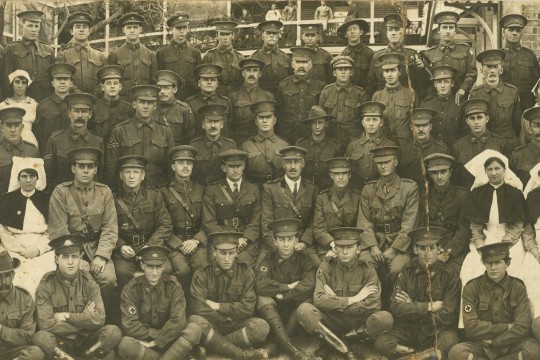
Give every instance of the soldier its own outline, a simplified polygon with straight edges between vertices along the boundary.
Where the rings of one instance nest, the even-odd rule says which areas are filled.
[[[326,0],[320,0],[320,6],[316,8],[314,16],[315,21],[316,20],[324,20],[326,21],[334,18],[333,12],[331,8],[326,4]]]
[[[113,359],[115,349],[121,338],[121,331],[116,325],[105,325],[105,308],[98,285],[87,271],[83,270],[81,262],[85,253],[84,248],[86,240],[83,235],[67,234],[53,239],[49,244],[55,251],[56,271],[52,271],[45,274],[36,291],[36,301],[37,319],[40,330],[33,335],[33,343],[41,348],[47,358],[57,357],[70,360],[82,356],[93,358],[100,358]]]
[[[139,85],[131,88],[131,93],[134,97],[133,106],[135,113],[132,118],[117,125],[112,131],[107,146],[105,173],[108,183],[112,185],[117,183],[116,168],[117,159],[124,155],[142,155],[149,161],[146,173],[146,186],[151,187],[159,186],[167,182],[169,168],[167,159],[168,151],[174,147],[173,134],[168,124],[159,119],[155,119],[154,115],[157,105],[157,98],[160,88],[150,85]]]
[[[253,267],[259,251],[259,244],[261,213],[261,195],[257,186],[244,179],[244,172],[247,153],[241,150],[231,149],[222,151],[218,154],[221,161],[221,170],[225,174],[225,178],[207,187],[203,200],[202,222],[204,231],[208,234],[218,232],[235,231],[244,234],[239,240],[237,259]]]
[[[52,94],[52,89],[48,77],[47,68],[54,63],[54,49],[48,44],[39,41],[39,34],[44,13],[38,10],[28,10],[17,13],[17,17],[22,21],[22,39],[18,41],[14,41],[5,48],[5,56],[3,64],[4,84],[4,94],[7,98],[11,92],[7,76],[16,70],[23,70],[29,72],[32,82],[28,88],[26,95],[34,99],[39,102]]]
[[[330,230],[335,243],[337,257],[322,263],[317,272],[314,294],[314,304],[304,303],[300,305],[297,311],[299,322],[308,333],[316,333],[336,350],[346,355],[348,360],[353,360],[358,358],[335,333],[342,334],[347,338],[355,343],[374,340],[382,333],[391,329],[393,322],[392,314],[381,310],[381,285],[374,268],[357,257],[360,252],[360,235],[362,230],[352,227],[339,227]],[[324,354],[323,358],[329,358],[331,354]]]
[[[354,182],[362,186],[371,181],[379,178],[377,167],[373,159],[372,151],[375,147],[382,146],[395,146],[396,144],[385,136],[384,137],[383,130],[384,123],[383,116],[386,107],[383,103],[369,101],[360,105],[359,111],[361,115],[361,121],[362,125],[365,130],[362,136],[349,143],[344,155],[352,160],[352,173]]]
[[[337,56],[331,62],[333,69],[333,73],[336,78],[336,82],[332,84],[327,85],[322,91],[319,98],[319,104],[324,110],[329,115],[335,119],[334,123],[329,129],[329,134],[333,136],[345,146],[362,134],[363,128],[358,122],[360,104],[369,100],[367,94],[363,88],[354,85],[351,80],[354,73],[354,62],[352,58],[348,56]]]
[[[217,39],[218,43],[217,47],[209,50],[204,56],[202,60],[203,64],[208,63],[215,64],[219,66],[223,69],[218,78],[218,83],[217,94],[224,96],[229,96],[230,92],[239,88],[242,83],[241,68],[239,63],[245,57],[233,48],[233,42],[235,37],[234,33],[237,23],[233,21],[215,21],[213,25],[217,34]]]
[[[250,106],[259,101],[268,100],[274,100],[274,96],[269,92],[259,87],[259,80],[262,71],[265,65],[263,61],[251,57],[240,60],[239,65],[242,70],[241,74],[244,80],[243,85],[238,89],[230,93],[230,98],[233,108],[234,115],[230,124],[230,133],[237,144],[241,144],[253,136],[257,134],[257,128],[254,122],[254,115]]]
[[[26,112],[24,109],[17,107],[11,107],[0,110],[1,131],[2,137],[0,140],[0,194],[7,193],[12,169],[13,159],[14,156],[23,157],[31,157],[35,158],[40,157],[39,152],[35,145],[23,140],[21,135],[23,126],[22,119]]]
[[[76,70],[73,65],[65,63],[54,63],[47,69],[54,91],[52,95],[46,98],[38,104],[36,112],[36,120],[34,124],[34,130],[41,152],[43,153],[49,138],[54,132],[68,128],[70,124],[69,114],[69,108],[67,104],[64,100],[69,93],[72,86],[72,77]]]
[[[409,235],[414,242],[414,252],[417,256],[402,271],[394,288],[390,310],[394,318],[394,327],[390,331],[379,336],[375,343],[376,349],[389,358],[415,352],[421,358],[428,354],[432,354],[437,358],[447,359],[451,347],[458,343],[457,326],[461,288],[460,274],[437,259],[438,249],[438,244],[446,232],[444,228],[431,226],[414,229]],[[443,357],[438,356],[435,352]]]
[[[93,49],[89,44],[90,26],[93,26],[94,19],[90,14],[81,11],[70,14],[67,20],[69,24],[70,32],[73,37],[68,46],[59,51],[57,58],[57,62],[64,62],[75,66],[76,70],[72,77],[73,85],[80,91],[93,94],[99,93],[99,81],[96,75],[98,69],[107,64],[107,56],[103,52]]]
[[[431,68],[432,75],[431,79],[435,90],[432,94],[427,96],[420,104],[420,108],[431,108],[437,112],[437,117],[432,123],[433,126],[431,134],[435,139],[443,142],[449,146],[453,145],[463,132],[463,125],[460,120],[460,108],[455,102],[452,90],[457,70],[450,66],[442,65]]]
[[[425,181],[425,171],[423,171],[423,162],[425,157],[434,153],[442,153],[449,154],[450,151],[447,145],[440,141],[434,139],[431,135],[433,120],[437,115],[435,110],[427,108],[416,108],[412,109],[410,126],[414,140],[411,147],[401,149],[401,153],[399,170],[400,176],[416,181],[419,186],[421,195],[426,194]]]
[[[452,153],[456,159],[458,165],[456,168],[456,178],[459,184],[467,188],[474,182],[474,178],[469,172],[465,170],[464,165],[480,153],[487,149],[491,149],[499,152],[503,154],[507,154],[506,147],[506,141],[500,135],[490,132],[487,128],[487,124],[490,120],[489,111],[489,102],[482,99],[469,99],[461,105],[462,112],[466,122],[470,130],[469,134],[458,140],[452,147]]]
[[[133,108],[130,103],[120,97],[123,87],[123,79],[124,69],[118,65],[107,65],[98,70],[96,74],[101,83],[101,89],[103,93],[103,97],[97,100],[92,107],[92,117],[87,127],[98,135],[103,138],[104,142],[106,143],[112,130],[116,125],[129,119],[132,115]]]
[[[331,64],[333,57],[328,51],[318,46],[318,42],[320,41],[322,28],[322,24],[300,24],[301,32],[301,38],[303,45],[316,51],[311,57],[313,64],[311,75],[316,78],[321,80],[326,84],[332,83],[334,80],[333,69]]]
[[[262,49],[256,50],[251,56],[265,63],[260,80],[260,84],[261,88],[270,92],[276,97],[279,82],[291,75],[291,61],[288,55],[278,49],[278,43],[283,26],[282,22],[275,20],[270,20],[259,23],[258,27],[263,43]]]
[[[146,168],[148,164],[148,160],[142,156],[132,155],[127,155],[119,158],[117,164],[122,186],[113,193],[118,216],[118,240],[112,257],[118,281],[118,288],[122,289],[133,277],[135,272],[140,268],[135,255],[140,249],[146,246],[160,246],[166,243],[172,234],[172,224],[170,215],[166,208],[162,195],[156,190],[145,188],[141,186],[146,174]]]
[[[354,227],[357,221],[361,192],[354,185],[350,184],[352,174],[351,159],[344,157],[338,157],[327,160],[330,176],[333,182],[333,186],[319,193],[316,198],[313,222],[313,236],[317,246],[318,253],[322,260],[326,257],[336,257],[336,252],[334,239],[328,230],[338,227]]]
[[[116,209],[112,192],[107,186],[94,181],[99,161],[102,157],[101,150],[94,148],[78,148],[70,151],[68,158],[71,162],[71,170],[74,175],[73,181],[65,182],[54,188],[49,205],[49,225],[48,229],[50,238],[54,239],[70,234],[83,235],[83,251],[79,256],[84,262],[84,268],[89,269],[90,273],[99,285],[106,305],[110,304],[117,284],[114,266],[110,256],[116,245],[118,237],[118,226]]]
[[[219,355],[235,359],[248,360],[269,359],[268,351],[258,348],[252,348],[265,341],[270,329],[267,322],[262,319],[253,316],[257,299],[254,288],[255,284],[255,275],[252,269],[246,264],[237,260],[239,240],[244,234],[234,232],[210,233],[208,238],[212,244],[212,260],[205,268],[196,270],[193,276],[190,295],[192,314],[187,321],[198,324],[202,330],[201,344]]]
[[[319,189],[324,189],[329,188],[332,184],[332,180],[329,175],[326,160],[343,155],[345,145],[327,135],[327,130],[332,118],[318,105],[313,105],[307,118],[302,120],[303,123],[308,124],[311,128],[311,135],[298,140],[296,145],[307,150],[305,161],[305,166],[303,170],[302,176],[317,185]]]
[[[182,11],[175,13],[168,19],[166,23],[169,30],[172,34],[172,38],[169,43],[164,45],[158,49],[156,53],[159,70],[168,70],[177,73],[184,81],[184,85],[177,94],[178,99],[184,100],[198,92],[195,74],[195,68],[201,63],[201,54],[199,50],[188,43],[187,39],[189,22],[189,13]]]
[[[362,245],[362,251],[359,258],[375,266],[382,282],[383,299],[384,303],[389,300],[395,282],[404,265],[410,261],[410,239],[407,234],[416,227],[419,205],[418,186],[414,181],[400,177],[394,172],[398,163],[397,156],[398,146],[380,146],[373,149],[373,157],[380,175],[380,179],[369,183],[363,188],[357,222],[357,227],[365,230],[361,235]]]
[[[156,53],[140,43],[140,37],[145,21],[144,17],[139,13],[131,12],[124,15],[119,19],[119,23],[125,36],[126,40],[122,45],[112,50],[109,54],[108,63],[112,65],[120,65],[124,69],[123,78],[123,86],[119,94],[127,100],[129,97],[129,89],[134,86],[151,84],[158,67]]]
[[[337,30],[338,36],[347,40],[348,44],[347,45],[340,55],[347,56],[353,59],[353,64],[352,83],[356,86],[366,89],[367,85],[368,73],[369,68],[374,55],[374,51],[362,42],[362,36],[369,32],[369,24],[365,21],[351,16],[347,16],[344,21],[344,22]],[[361,103],[365,101],[360,101]]]
[[[118,353],[123,359],[175,360],[187,358],[193,347],[199,343],[201,335],[201,328],[195,324],[186,322],[186,302],[183,289],[173,276],[164,274],[170,249],[161,246],[151,245],[138,250],[137,255],[141,260],[141,265],[144,275],[133,279],[124,287],[121,297],[122,327],[124,334],[118,346]]]
[[[189,284],[191,277],[191,271],[203,267],[207,264],[207,252],[208,246],[206,233],[202,230],[202,203],[205,187],[191,179],[191,175],[196,162],[195,158],[198,152],[193,146],[181,145],[172,149],[169,156],[172,170],[175,176],[168,186],[160,188],[173,224],[173,234],[167,243],[173,254],[169,256],[173,273],[181,284]]]
[[[310,132],[302,122],[302,120],[308,117],[308,113],[312,106],[318,104],[320,94],[325,84],[323,81],[316,78],[311,75],[311,71],[313,64],[311,57],[315,54],[315,50],[307,47],[291,47],[292,57],[292,67],[294,71],[293,75],[281,81],[278,86],[277,100],[279,105],[279,114],[278,133],[287,140],[290,144],[294,144],[299,138],[307,136]]]
[[[455,38],[457,31],[457,24],[460,19],[459,13],[449,11],[443,11],[434,16],[433,21],[437,23],[441,39],[438,45],[433,46],[426,51],[421,53],[428,68],[430,69],[436,66],[443,65],[448,65],[457,69],[457,73],[454,79],[455,102],[459,105],[461,100],[466,99],[466,95],[476,82],[477,74],[476,62],[474,49],[466,43],[456,43]]]
[[[527,184],[530,179],[529,171],[537,164],[540,162],[540,107],[533,107],[524,112],[523,117],[528,122],[529,126],[528,126],[531,139],[528,144],[517,147],[512,153],[510,160],[510,166],[511,168],[521,180],[523,184]]]
[[[505,46],[503,50],[506,54],[502,64],[504,70],[502,76],[502,80],[507,84],[511,84],[518,88],[521,102],[523,109],[527,109],[535,105],[535,100],[534,96],[530,91],[534,86],[537,79],[540,78],[540,66],[536,54],[533,50],[522,46],[521,42],[524,32],[524,28],[528,22],[527,18],[519,14],[510,14],[501,18],[499,22],[505,39]]]
[[[223,121],[223,134],[227,137],[229,124],[232,123],[232,106],[231,102],[227,97],[217,94],[216,92],[218,85],[218,76],[223,70],[220,66],[213,64],[201,64],[195,70],[195,76],[197,80],[197,84],[199,91],[196,95],[189,97],[186,101],[195,114],[196,121],[195,132],[198,137],[204,134],[203,128],[199,126],[203,122],[203,118],[199,114],[199,109],[206,105],[222,105],[226,106],[225,113],[226,117]]]
[[[294,345],[290,337],[293,333],[297,325],[297,318],[296,314],[298,306],[302,303],[310,301],[314,290],[316,265],[305,255],[296,251],[294,247],[298,240],[298,234],[301,227],[301,221],[297,219],[289,219],[285,218],[273,221],[269,225],[274,235],[274,242],[277,252],[268,254],[256,268],[256,282],[255,287],[257,295],[257,310],[269,324],[274,336],[272,343],[277,345],[298,360],[308,360],[312,358]]]
[[[58,131],[52,134],[48,140],[44,153],[45,169],[47,176],[47,182],[48,188],[51,192],[57,185],[72,179],[71,163],[68,154],[71,150],[83,147],[91,147],[99,149],[102,155],[104,148],[104,144],[102,138],[88,130],[88,122],[92,115],[92,106],[96,100],[94,96],[84,93],[74,93],[66,96],[65,100],[68,105],[68,115],[71,123],[67,129]],[[98,174],[103,166],[103,158],[100,158]]]
[[[218,156],[219,152],[230,149],[236,149],[237,147],[234,141],[221,135],[227,108],[224,105],[214,104],[202,106],[199,110],[199,117],[201,118],[202,128],[205,134],[192,140],[191,145],[199,151],[196,155],[197,162],[194,169],[193,178],[196,181],[206,186],[224,177],[221,170],[221,162]]]
[[[385,88],[376,92],[371,100],[383,103],[386,107],[383,117],[385,121],[386,136],[397,143],[403,149],[411,145],[410,112],[418,102],[414,90],[404,86],[399,82],[399,75],[401,74],[404,57],[401,54],[391,53],[379,55],[379,61],[383,76],[386,83]]]
[[[522,281],[507,274],[506,270],[511,260],[509,254],[510,242],[503,241],[483,246],[479,248],[486,271],[483,275],[468,282],[465,286],[462,297],[463,316],[465,332],[469,341],[454,346],[451,350],[449,356],[449,360],[462,360],[474,358],[506,359],[517,359],[530,360],[535,359],[540,352],[540,344],[532,338],[531,327],[531,310],[526,288]],[[510,305],[504,306],[496,306],[502,302]]]
[[[388,46],[376,52],[372,58],[367,79],[367,85],[366,89],[370,97],[378,90],[382,90],[385,86],[385,82],[380,65],[378,60],[381,55],[387,53],[398,53],[404,56],[404,64],[399,80],[402,85],[413,88],[422,99],[425,97],[427,81],[427,75],[424,64],[420,59],[418,53],[413,49],[404,46],[405,33],[410,24],[409,18],[402,18],[400,14],[394,13],[385,16],[383,20],[385,24]]]
[[[447,232],[441,240],[439,247],[443,249],[443,254],[438,258],[458,270],[459,272],[465,257],[469,251],[469,242],[471,238],[470,225],[462,214],[465,198],[468,193],[465,189],[451,183],[452,169],[455,159],[450,155],[439,153],[434,153],[424,158],[425,166],[429,176],[432,181],[427,198],[428,203],[429,217],[423,214],[424,210],[420,209],[419,224],[431,225],[444,228]]]
[[[484,76],[484,81],[483,85],[476,86],[471,91],[470,98],[480,98],[489,102],[490,128],[493,132],[501,136],[506,140],[507,148],[509,152],[513,151],[515,147],[519,146],[519,140],[517,136],[520,132],[521,120],[522,113],[518,89],[514,86],[503,83],[500,76],[503,72],[502,62],[505,56],[505,52],[498,49],[491,49],[478,54],[477,59],[482,65],[482,72]]]
[[[161,121],[168,124],[172,131],[175,145],[183,145],[187,144],[194,138],[196,125],[195,118],[192,110],[188,104],[176,99],[175,94],[182,85],[183,81],[176,73],[166,70],[161,70],[156,73],[156,85],[160,88],[157,112]]]
[[[275,114],[275,107],[277,103],[271,100],[263,100],[255,103],[250,106],[251,111],[255,114],[255,123],[258,129],[257,135],[249,139],[241,145],[240,149],[248,153],[248,161],[246,167],[246,178],[262,187],[265,182],[278,178],[283,175],[282,160],[278,154],[280,150],[288,145],[287,141],[274,134],[274,127],[277,121]]]
[[[34,301],[30,293],[23,288],[13,285],[13,279],[15,276],[15,270],[20,266],[20,260],[16,258],[12,258],[6,249],[0,252],[0,295],[3,299],[0,302],[0,326],[5,335],[2,336],[2,344],[0,347],[0,358],[7,360],[44,360],[44,353],[39,347],[30,345],[31,339],[36,329],[35,306]]]
[[[275,251],[274,236],[268,225],[274,220],[285,218],[295,218],[301,220],[301,229],[299,232],[299,241],[295,246],[295,250],[308,254],[316,265],[319,265],[320,261],[313,246],[313,231],[312,224],[317,188],[314,184],[301,177],[302,170],[305,165],[305,156],[307,152],[305,149],[294,146],[289,146],[281,149],[279,152],[283,161],[283,167],[286,175],[281,178],[271,181],[263,185],[262,196],[262,208],[261,223],[263,231],[263,237],[266,251],[271,252]]]

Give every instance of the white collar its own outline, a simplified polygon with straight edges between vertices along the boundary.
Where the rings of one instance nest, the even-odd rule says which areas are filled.
[[[299,191],[299,189],[301,181],[301,177],[299,178],[297,179],[299,180],[294,181],[290,179],[286,176],[284,176],[285,181],[289,188],[291,192],[294,192],[294,188],[296,182],[298,184],[297,187],[297,191]]]
[[[36,191],[36,189],[34,189],[30,192],[29,193],[24,191],[24,189],[23,191],[21,187],[21,191],[22,195],[28,198],[32,196]]]
[[[234,190],[234,185],[235,183],[238,184],[238,191],[240,191],[241,186],[243,178],[242,180],[242,178],[236,182],[234,182],[226,178],[226,180],[228,184],[230,189],[233,190]]]

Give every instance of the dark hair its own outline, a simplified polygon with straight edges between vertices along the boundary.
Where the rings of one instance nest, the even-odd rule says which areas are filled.
[[[20,180],[21,174],[24,172],[30,175],[34,175],[35,176],[39,179],[38,171],[32,168],[24,168],[26,169],[22,169],[18,174],[18,175],[17,179]]]
[[[505,170],[506,168],[506,166],[503,160],[498,157],[489,157],[484,163],[484,170],[494,162],[496,162],[501,165]]]

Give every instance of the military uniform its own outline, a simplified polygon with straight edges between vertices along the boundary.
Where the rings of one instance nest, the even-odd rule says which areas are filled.
[[[231,139],[220,136],[217,141],[212,141],[207,138],[205,134],[192,140],[190,145],[197,149],[196,162],[193,172],[192,178],[201,184],[208,185],[222,178],[224,173],[221,170],[221,164],[218,155],[221,151],[233,149],[237,148],[236,143]]]
[[[460,138],[465,126],[461,121],[460,115],[461,109],[455,102],[454,96],[450,94],[447,98],[443,98],[435,94],[433,94],[425,98],[420,105],[421,108],[430,108],[437,111],[437,117],[432,122],[433,127],[431,131],[431,136],[435,139],[443,142],[449,146],[451,146]]]
[[[216,232],[235,231],[243,233],[243,237],[249,240],[247,247],[237,255],[239,260],[252,266],[254,264],[259,252],[259,244],[261,213],[261,195],[257,186],[243,179],[236,195],[230,187],[226,179],[223,179],[207,187],[203,200],[202,223],[204,231],[208,234]]]
[[[229,124],[229,131],[234,140],[239,144],[240,144],[257,134],[257,128],[254,122],[254,115],[250,108],[250,106],[259,101],[268,100],[274,100],[274,96],[269,92],[264,90],[259,87],[249,88],[245,85],[241,85],[243,86],[229,94],[230,100],[233,107],[233,116],[231,121]]]
[[[99,149],[103,152],[104,148],[103,138],[87,130],[82,134],[75,134],[71,128],[58,131],[52,134],[49,139],[45,148],[44,155],[44,163],[47,176],[47,188],[52,190],[58,185],[62,183],[73,179],[73,174],[71,170],[71,162],[68,157],[68,154],[71,150],[83,147],[91,147]],[[99,168],[102,169],[103,157],[99,161]]]
[[[251,57],[262,61],[265,63],[259,82],[260,87],[276,96],[277,96],[279,83],[286,78],[291,75],[292,71],[290,57],[285,53],[277,48],[277,46],[270,48],[263,46],[263,48],[255,51]]]
[[[56,132],[68,128],[70,124],[68,113],[69,108],[66,102],[56,94],[53,94],[38,104],[36,112],[36,120],[34,124],[35,133],[41,151],[43,152],[50,136]]]
[[[425,192],[425,181],[426,175],[422,170],[422,164],[425,157],[437,153],[450,154],[450,150],[447,145],[440,141],[434,139],[430,136],[429,138],[422,142],[415,140],[410,148],[401,149],[400,160],[397,171],[402,177],[416,181],[422,192]]]
[[[219,86],[218,84],[217,92],[219,95],[228,96],[230,92],[239,88],[242,84],[243,80],[239,63],[244,57],[241,53],[232,48],[225,48],[218,45],[217,47],[209,50],[204,56],[202,60],[202,64],[209,63],[216,64],[222,67],[223,70],[218,78]],[[217,33],[224,30],[219,24],[224,22],[215,23]]]
[[[4,193],[8,190],[12,167],[12,160],[13,156],[39,158],[40,156],[39,152],[35,145],[32,144],[21,139],[15,144],[11,143],[4,138],[0,139],[0,193]]]
[[[510,160],[510,167],[516,174],[524,184],[527,184],[530,178],[530,174],[529,172],[540,160],[540,145],[536,138],[529,140],[529,143],[516,148],[511,155]],[[540,109],[534,107],[524,112],[523,119],[529,123],[531,127],[533,123],[537,126],[540,124]]]
[[[118,217],[118,239],[113,257],[119,288],[123,288],[132,278],[138,267],[135,257],[129,258],[124,258],[121,254],[121,247],[125,245],[129,246],[137,253],[143,246],[163,245],[167,242],[172,234],[172,226],[170,214],[167,210],[161,193],[152,189],[140,188],[137,193],[122,188],[114,192],[115,201]],[[126,209],[132,217],[138,224],[134,224],[126,213]]]
[[[104,98],[100,98],[93,104],[92,111],[93,115],[88,124],[88,128],[107,142],[112,129],[118,124],[127,120],[132,116],[133,108],[131,104],[126,101],[121,99],[111,100],[110,101]]]
[[[220,133],[225,137],[229,132],[229,126],[233,121],[233,108],[230,100],[226,97],[215,93],[211,95],[207,95],[200,93],[192,96],[186,100],[187,103],[195,115],[195,135],[198,136],[204,135],[204,131],[201,125],[205,117],[199,114],[199,110],[204,106],[217,104],[226,106],[225,117],[223,121],[224,126]]]
[[[159,103],[157,111],[160,119],[164,122],[168,124],[172,131],[174,139],[174,144],[177,145],[187,144],[194,138],[196,125],[195,117],[192,110],[188,104],[179,100],[177,100],[172,104]]]
[[[426,268],[421,265],[418,259],[414,259],[410,264],[406,265],[400,274],[394,288],[390,310],[394,318],[394,327],[388,332],[383,334],[376,340],[375,347],[383,354],[389,357],[395,356],[396,345],[412,346],[417,350],[435,347],[442,352],[442,358],[447,358],[448,352],[452,346],[458,343],[459,339],[457,333],[457,320],[459,311],[461,283],[459,273],[442,262],[438,261],[429,268],[429,280]],[[407,303],[396,300],[396,294],[401,291],[407,293],[413,302]],[[429,304],[437,301],[443,301],[443,308],[435,313],[429,311]]]
[[[347,45],[341,53],[340,55],[345,56],[349,56],[354,60],[353,73],[351,79],[353,84],[362,88],[366,89],[368,85],[368,74],[371,63],[375,53],[372,49],[361,43],[351,46],[352,45]],[[360,101],[361,103],[365,101]]]
[[[323,139],[319,141],[314,140],[312,136],[302,138],[297,141],[296,146],[302,147],[308,151],[305,157],[305,166],[302,172],[302,177],[316,184],[319,189],[324,189],[329,188],[332,184],[331,178],[329,177],[328,166],[325,161],[329,159],[343,155],[345,145],[335,139],[325,135]]]
[[[124,155],[140,155],[145,157],[150,161],[146,172],[146,183],[148,187],[153,187],[165,184],[168,178],[169,168],[166,158],[168,153],[174,146],[174,141],[172,132],[169,126],[161,120],[155,119],[148,122],[144,122],[135,115],[132,119],[118,124],[112,131],[107,146],[105,173],[109,183],[112,184],[116,183],[116,177],[115,165],[118,158]]]
[[[84,46],[71,41],[67,47],[59,51],[56,62],[68,63],[76,67],[76,71],[72,78],[73,84],[80,91],[92,94],[96,94],[100,92],[99,85],[99,81],[96,75],[98,69],[106,65],[107,59],[105,53],[94,49],[88,45]]]
[[[184,358],[191,350],[193,346],[199,343],[201,332],[200,326],[186,323],[186,302],[183,289],[173,276],[163,275],[155,285],[150,284],[144,275],[133,279],[124,287],[121,297],[122,328],[125,335],[118,346],[119,354],[124,359],[166,359],[170,360]],[[157,246],[150,246],[137,253],[141,258],[142,263],[150,265],[159,265],[167,261],[168,249]],[[156,345],[152,347],[146,347],[138,341],[153,341]]]
[[[386,131],[386,136],[392,140],[397,141],[399,146],[403,148],[410,143],[411,137],[410,124],[410,112],[415,106],[416,99],[414,90],[400,84],[393,88],[386,87],[382,90],[375,92],[372,100],[382,103],[386,106],[383,114],[384,122],[384,127]]]
[[[327,85],[322,91],[319,98],[319,104],[325,111],[329,115],[335,119],[335,128],[331,127],[329,133],[331,134],[335,132],[337,140],[344,144],[348,144],[353,140],[361,135],[363,131],[363,127],[358,120],[360,116],[360,105],[369,99],[367,93],[363,88],[356,86],[351,82],[347,85],[342,87],[335,83]]]
[[[248,161],[246,165],[246,178],[258,184],[262,184],[270,180],[275,179],[283,174],[281,157],[279,157],[279,150],[289,145],[285,140],[274,134],[269,136],[265,136],[261,134],[257,134],[242,144],[240,149],[248,153]]]

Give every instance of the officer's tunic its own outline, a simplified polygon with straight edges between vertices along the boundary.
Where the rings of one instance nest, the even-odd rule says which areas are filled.
[[[307,150],[308,152],[305,156],[305,165],[302,171],[302,177],[316,184],[319,189],[325,189],[331,187],[333,182],[329,174],[329,169],[326,161],[327,159],[343,156],[345,145],[335,139],[325,135],[323,139],[319,141],[314,140],[312,136],[302,138],[297,141],[296,145]]]
[[[197,155],[195,156],[196,160],[192,176],[194,180],[204,185],[208,185],[224,177],[224,173],[221,169],[221,160],[218,155],[221,152],[232,149],[237,149],[236,143],[231,139],[221,136],[215,141],[209,140],[205,134],[192,140],[191,146],[195,147],[198,151]]]

